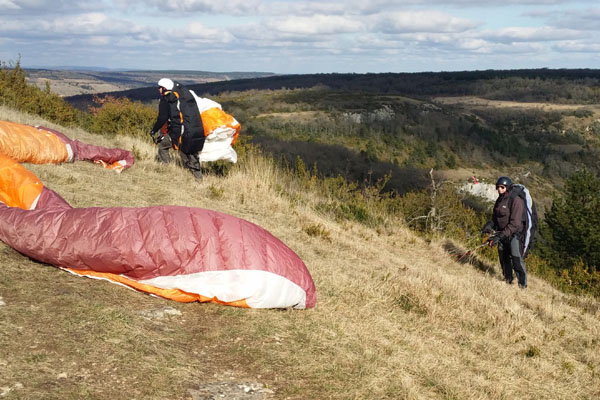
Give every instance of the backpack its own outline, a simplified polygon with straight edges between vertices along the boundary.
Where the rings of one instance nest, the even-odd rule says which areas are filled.
[[[186,154],[194,154],[200,152],[203,148],[205,141],[204,129],[201,117],[197,107],[196,101],[190,90],[178,82],[174,82],[174,86],[173,91],[179,99],[178,105],[183,122],[183,126],[182,133],[179,139],[180,144],[179,149]]]
[[[514,200],[517,196],[523,199],[525,205],[523,213],[522,220],[525,224],[525,228],[520,238],[521,252],[524,260],[528,255],[530,250],[535,242],[534,237],[538,227],[538,217],[535,204],[528,190],[524,185],[518,184],[513,184],[509,200],[509,207],[512,211],[512,205]]]

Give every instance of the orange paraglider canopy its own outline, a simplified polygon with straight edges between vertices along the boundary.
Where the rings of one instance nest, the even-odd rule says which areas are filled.
[[[28,162],[38,164],[52,163],[56,164],[68,161],[69,157],[69,153],[66,145],[61,139],[51,132],[40,130],[33,126],[4,121],[0,121],[0,153],[19,162]]]
[[[0,201],[10,207],[18,207],[24,209],[30,209],[34,207],[35,203],[42,191],[43,185],[39,179],[32,173],[24,168],[17,162],[5,156],[0,153]]]

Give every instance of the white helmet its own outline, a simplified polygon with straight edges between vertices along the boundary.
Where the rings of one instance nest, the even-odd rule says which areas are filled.
[[[158,86],[164,87],[164,88],[168,90],[172,90],[174,86],[174,82],[170,79],[167,78],[163,78],[158,81]]]

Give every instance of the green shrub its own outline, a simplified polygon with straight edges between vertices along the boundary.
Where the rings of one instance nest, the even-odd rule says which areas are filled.
[[[213,199],[218,200],[223,198],[224,196],[224,189],[223,187],[212,184],[211,184],[208,189],[209,189],[209,196]]]
[[[331,235],[330,231],[320,224],[316,223],[317,224],[311,224],[304,227],[303,230],[307,234],[312,237],[321,237],[329,242],[333,241],[331,239]]]
[[[477,234],[485,222],[488,216],[483,213],[477,212],[466,204],[464,196],[458,192],[453,185],[440,185],[434,195],[432,186],[422,191],[408,193],[400,198],[399,205],[402,214],[407,225],[418,232],[425,235],[440,234],[460,241],[467,242],[472,245],[480,240]]]
[[[588,109],[578,109],[573,112],[573,115],[578,118],[585,118],[590,117],[594,115],[594,112]]]
[[[556,288],[566,293],[581,294],[588,294],[600,298],[600,272],[594,267],[589,267],[580,261],[570,267],[562,269],[555,269],[546,259],[542,258],[535,254],[531,254],[527,259],[527,268],[528,272],[542,278]]]
[[[151,107],[138,102],[133,102],[126,98],[116,98],[111,96],[107,96],[103,98],[95,97],[94,102],[100,106],[90,108],[92,117],[87,120],[85,128],[91,132],[101,134],[113,136],[118,135],[123,135],[139,137],[149,137],[147,134],[152,128],[157,116],[157,110]]]
[[[561,286],[568,291],[579,294],[592,294],[593,296],[600,297],[600,274],[595,267],[589,267],[580,261],[567,270],[568,269],[560,270]]]
[[[551,208],[545,215],[543,222],[540,226],[540,231],[543,240],[539,244],[539,253],[556,270],[571,269],[577,265],[586,265],[591,273],[600,265],[600,216],[600,179],[587,170],[581,170],[572,175],[567,181],[562,194],[554,196]]]
[[[27,83],[25,71],[20,66],[19,60],[16,64],[12,67],[4,62],[0,63],[0,104],[6,105],[17,110],[40,116],[48,120],[64,126],[73,126],[77,124],[79,120],[79,112],[72,106],[67,103],[59,96],[51,92],[48,82],[44,90],[39,89],[36,85]]]
[[[522,350],[522,354],[528,358],[539,357],[541,353],[541,351],[538,347],[534,345],[530,345],[527,349]]]
[[[567,361],[563,361],[561,365],[562,370],[566,372],[566,373],[570,375],[574,373],[575,371],[575,365],[571,362]]]

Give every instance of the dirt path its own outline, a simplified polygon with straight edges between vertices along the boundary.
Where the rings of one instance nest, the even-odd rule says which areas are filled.
[[[460,96],[456,97],[437,97],[433,98],[433,101],[440,104],[449,105],[455,104],[460,105],[500,108],[516,108],[539,109],[550,111],[555,111],[574,110],[582,108],[593,110],[600,111],[600,106],[596,105],[580,104],[562,104],[533,102],[520,102],[510,101],[490,100],[474,96]]]

